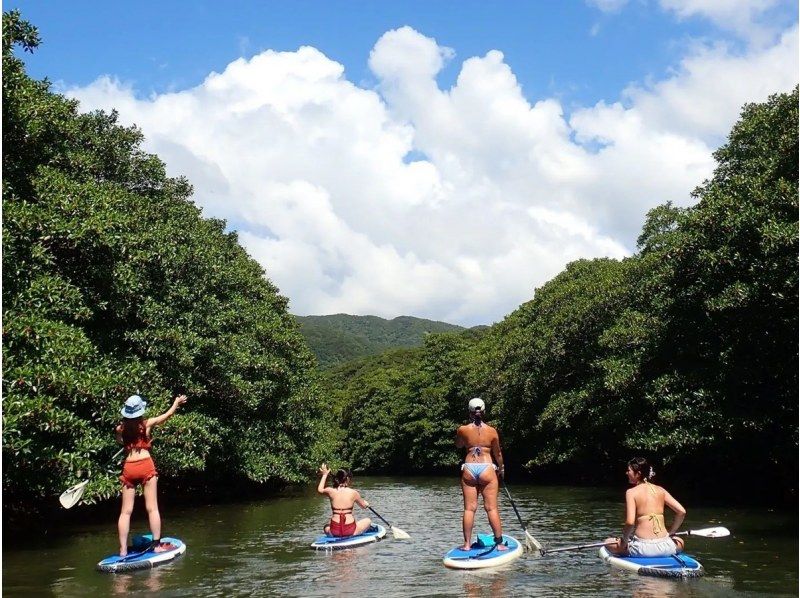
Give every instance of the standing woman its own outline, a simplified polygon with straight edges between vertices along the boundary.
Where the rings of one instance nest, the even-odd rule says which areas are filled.
[[[610,538],[606,540],[606,547],[609,552],[620,555],[648,557],[671,556],[683,550],[685,544],[681,538],[672,536],[680,527],[686,515],[686,511],[680,503],[672,497],[667,490],[649,482],[656,474],[646,459],[639,457],[629,460],[626,473],[629,483],[634,486],[626,491],[626,519],[621,538]],[[664,505],[674,512],[672,523],[667,530],[664,518]]]
[[[115,429],[117,442],[124,445],[126,455],[120,480],[122,484],[122,501],[118,527],[121,557],[127,556],[127,541],[137,485],[143,484],[146,510],[148,514],[149,524],[153,539],[151,547],[155,552],[162,552],[170,549],[170,545],[161,543],[161,521],[157,501],[157,471],[149,451],[152,441],[150,433],[152,428],[163,423],[175,414],[178,407],[188,401],[185,395],[176,396],[171,407],[164,413],[156,417],[143,419],[146,406],[145,402],[139,395],[132,395],[126,401],[121,411],[124,420]]]
[[[468,449],[462,468],[461,485],[464,500],[463,525],[464,542],[463,550],[470,550],[475,513],[477,509],[479,493],[483,498],[483,502],[494,536],[494,541],[498,550],[508,550],[502,543],[502,525],[497,505],[497,498],[499,490],[499,480],[503,478],[504,468],[499,436],[495,429],[484,422],[485,416],[485,402],[479,398],[472,398],[467,405],[471,423],[458,428],[456,442],[456,447]]]

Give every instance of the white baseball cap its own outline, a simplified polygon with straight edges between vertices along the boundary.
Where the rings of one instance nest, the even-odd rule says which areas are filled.
[[[468,404],[468,408],[470,412],[474,412],[479,410],[484,412],[486,408],[484,401],[480,398],[477,397],[470,400]]]

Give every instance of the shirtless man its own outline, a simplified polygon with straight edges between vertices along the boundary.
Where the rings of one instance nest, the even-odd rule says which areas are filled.
[[[680,503],[676,500],[662,487],[649,483],[655,474],[652,468],[644,458],[639,457],[629,460],[627,472],[628,482],[634,486],[626,491],[626,519],[621,538],[608,538],[606,546],[609,552],[622,555],[655,557],[673,555],[683,550],[685,544],[681,538],[672,536],[680,527],[687,512]],[[665,505],[673,511],[674,515],[671,525],[667,531],[663,514]]]
[[[485,411],[485,402],[479,398],[474,398],[469,401],[468,407],[471,423],[458,428],[456,442],[457,447],[468,449],[462,469],[461,484],[464,501],[463,524],[464,543],[462,550],[469,550],[471,546],[471,539],[478,502],[478,494],[482,495],[484,505],[498,550],[508,550],[502,543],[502,525],[497,506],[497,499],[499,488],[499,479],[503,479],[504,471],[503,460],[498,432],[494,428],[484,423]]]

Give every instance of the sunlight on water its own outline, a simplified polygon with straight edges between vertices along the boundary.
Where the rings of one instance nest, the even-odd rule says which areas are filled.
[[[725,539],[689,539],[688,550],[704,564],[706,577],[687,581],[648,578],[608,568],[593,549],[537,559],[527,555],[501,568],[473,572],[448,570],[442,564],[442,555],[460,542],[461,494],[455,478],[359,478],[355,484],[382,516],[411,535],[411,541],[393,540],[390,532],[384,541],[350,550],[330,552],[312,550],[308,545],[319,535],[329,513],[328,504],[311,489],[264,501],[201,507],[179,511],[174,507],[164,512],[165,534],[179,537],[188,544],[187,553],[175,562],[149,571],[119,574],[95,573],[94,564],[115,550],[115,520],[73,530],[67,535],[31,547],[5,546],[3,553],[3,596],[120,596],[136,593],[197,597],[270,596],[460,596],[628,596],[645,597],[797,595],[797,520],[794,514],[773,513],[754,508],[690,509],[684,528],[727,525],[734,535]],[[622,519],[622,494],[585,488],[510,486],[513,497],[532,534],[547,547],[593,542],[618,532]],[[525,539],[509,502],[500,498],[505,533]],[[142,532],[147,518],[138,504],[133,529]],[[478,511],[476,531],[489,532],[484,512]]]

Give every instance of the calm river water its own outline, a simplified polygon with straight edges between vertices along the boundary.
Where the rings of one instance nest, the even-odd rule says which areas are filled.
[[[684,581],[646,578],[607,567],[593,549],[537,559],[527,555],[502,568],[480,572],[452,571],[442,566],[442,554],[460,542],[461,497],[456,478],[358,478],[354,484],[385,518],[411,535],[412,541],[386,539],[376,544],[334,553],[316,552],[309,547],[329,515],[329,505],[310,488],[263,501],[180,509],[174,504],[162,510],[166,536],[179,537],[189,545],[186,554],[174,562],[152,570],[121,574],[96,573],[95,563],[116,550],[115,519],[77,527],[48,540],[47,545],[17,541],[3,547],[2,580],[3,596],[112,596],[124,594],[203,597],[266,596],[470,596],[719,596],[798,595],[798,522],[795,514],[752,508],[689,508],[685,529],[722,525],[732,530],[732,537],[721,539],[689,538],[688,551],[700,560],[708,571],[704,578]],[[532,534],[547,547],[592,542],[618,532],[622,517],[622,492],[565,487],[513,486],[509,489]],[[501,510],[506,533],[524,539],[509,501],[501,499]],[[146,533],[146,515],[138,497],[133,524],[134,532]],[[477,531],[489,532],[484,511],[479,511]]]

